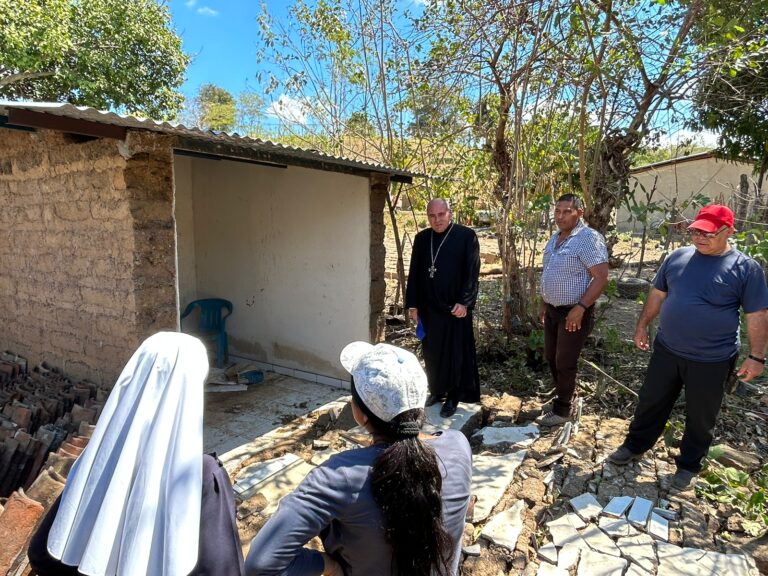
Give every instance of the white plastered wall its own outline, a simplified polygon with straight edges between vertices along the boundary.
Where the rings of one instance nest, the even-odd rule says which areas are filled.
[[[294,167],[278,168],[244,163],[175,156],[176,212],[178,235],[179,292],[182,309],[190,300],[217,296],[234,302],[234,314],[226,321],[231,354],[283,367],[336,378],[349,379],[337,360],[340,350],[348,341],[369,339],[370,244],[369,183],[368,178],[318,170]]]
[[[652,190],[656,178],[656,190],[650,200],[664,206],[671,206],[672,198],[677,198],[676,207],[698,194],[702,194],[708,197],[714,202],[728,202],[734,192],[739,190],[741,174],[746,174],[752,180],[752,168],[750,164],[728,162],[714,158],[703,158],[652,168],[630,175],[629,180],[629,188],[634,191],[635,198],[640,205],[645,203],[646,193]],[[632,229],[633,221],[628,221],[630,214],[626,206],[622,205],[617,210],[616,223],[619,231],[628,231]],[[682,214],[689,219],[694,218],[697,207],[692,207]],[[662,218],[663,214],[659,213],[658,218]]]

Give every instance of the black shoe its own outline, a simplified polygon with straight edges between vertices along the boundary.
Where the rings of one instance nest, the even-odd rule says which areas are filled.
[[[444,418],[450,417],[454,415],[457,409],[458,403],[456,400],[448,398],[444,403],[440,411],[440,416]]]
[[[429,394],[426,400],[425,405],[426,407],[431,406],[441,401],[442,401],[442,397],[440,395],[433,393],[429,393]]]
[[[637,454],[630,451],[629,449],[622,445],[614,452],[608,456],[608,461],[615,465],[622,466],[638,461],[642,458],[643,454]]]

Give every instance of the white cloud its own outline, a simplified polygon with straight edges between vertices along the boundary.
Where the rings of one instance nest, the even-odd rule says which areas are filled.
[[[189,8],[191,8],[195,6],[197,2],[197,0],[187,0],[185,3],[185,5]]]
[[[268,116],[276,117],[287,123],[307,124],[307,118],[310,108],[306,102],[298,100],[286,95],[281,95],[278,99],[270,104],[265,111]]]
[[[659,146],[664,147],[691,144],[711,148],[715,148],[717,145],[718,134],[708,131],[695,132],[687,129],[682,129],[669,135],[665,134],[661,135],[659,139]]]
[[[219,12],[208,7],[209,6],[203,6],[205,7],[198,8],[197,11],[200,14],[206,16],[216,16],[220,13]]]

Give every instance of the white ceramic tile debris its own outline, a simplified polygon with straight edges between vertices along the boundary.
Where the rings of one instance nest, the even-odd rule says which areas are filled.
[[[617,557],[600,553],[588,548],[583,551],[577,572],[577,576],[622,576],[627,566],[627,560]]]
[[[258,485],[258,493],[262,493],[269,504],[260,513],[265,517],[269,517],[276,511],[280,500],[286,495],[294,491],[303,480],[315,467],[303,461],[301,461],[291,466],[284,469]]]
[[[244,499],[256,486],[275,474],[301,460],[296,454],[289,453],[280,457],[268,460],[251,465],[238,472],[233,489]]]
[[[549,527],[556,525],[567,525],[575,529],[579,530],[586,527],[587,523],[585,522],[574,513],[568,513],[558,518],[550,521],[548,521],[545,525]]]
[[[635,536],[618,539],[617,544],[623,556],[630,560],[649,572],[654,572],[658,563],[656,554],[654,548],[654,540],[646,534],[639,534]]]
[[[570,576],[568,571],[551,564],[546,563],[542,563],[539,567],[537,572],[537,576]]]
[[[482,444],[486,446],[491,446],[499,444],[508,444],[520,447],[525,447],[530,445],[539,437],[540,433],[538,425],[529,425],[527,426],[485,427],[474,434],[482,438]]]
[[[570,503],[576,513],[581,518],[586,521],[589,521],[599,515],[603,508],[593,494],[587,492],[570,499]]]
[[[630,562],[627,570],[624,576],[653,576],[653,573],[646,570],[642,568],[636,564],[632,562]]]
[[[592,524],[585,528],[580,534],[589,547],[593,550],[607,555],[619,557],[621,553],[619,549],[610,537],[603,533],[596,525]]]
[[[667,519],[653,512],[652,512],[648,521],[647,530],[648,534],[658,539],[665,541],[669,541],[669,523]]]
[[[604,516],[600,516],[598,524],[599,528],[605,532],[609,537],[617,538],[635,535],[639,533],[625,518],[615,518]]]
[[[623,516],[626,511],[633,502],[634,498],[629,496],[618,496],[613,498],[609,503],[602,511],[603,514],[617,518]]]
[[[510,551],[514,551],[518,538],[523,528],[523,511],[525,507],[523,500],[518,500],[509,508],[500,513],[494,515],[482,530],[481,536],[497,545],[505,548]]]
[[[431,433],[440,430],[451,429],[462,430],[469,420],[482,410],[480,403],[459,403],[456,411],[454,415],[448,418],[444,418],[439,415],[442,406],[439,402],[431,406],[425,408],[426,416],[426,422],[423,428],[425,433]]]
[[[653,507],[653,503],[649,500],[637,496],[627,516],[628,521],[639,527],[645,528],[649,515]]]
[[[525,449],[511,454],[498,455],[473,455],[472,493],[478,497],[474,507],[473,522],[479,522],[485,520],[501,498],[513,479],[515,472],[522,462],[526,453]]]
[[[658,507],[654,507],[652,512],[670,521],[678,521],[678,515],[675,511],[663,508]]]
[[[710,551],[706,551],[699,561],[699,565],[709,574],[725,575],[732,576],[749,576],[753,567],[744,555],[738,554],[726,554]]]
[[[548,528],[553,542],[558,548],[562,547],[569,543],[578,543],[585,546],[578,531],[564,516],[563,518],[547,523]]]
[[[557,564],[558,560],[558,552],[556,546],[552,542],[548,542],[539,548],[537,552],[539,557],[553,564]]]
[[[577,567],[582,550],[583,544],[574,542],[569,542],[563,546],[559,552],[557,566],[569,572]]]

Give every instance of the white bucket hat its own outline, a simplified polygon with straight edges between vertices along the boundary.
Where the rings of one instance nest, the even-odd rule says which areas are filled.
[[[414,408],[424,408],[428,391],[427,377],[416,356],[409,351],[387,344],[381,343],[374,346],[366,342],[358,341],[346,345],[340,355],[341,364],[353,377],[355,390],[367,408],[383,421],[388,422],[401,413]]]

